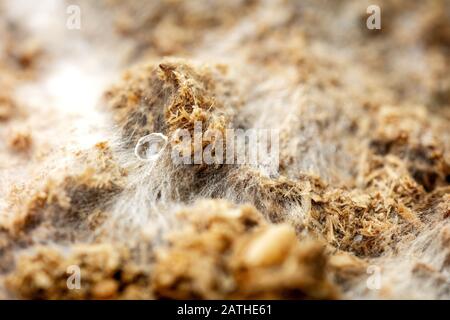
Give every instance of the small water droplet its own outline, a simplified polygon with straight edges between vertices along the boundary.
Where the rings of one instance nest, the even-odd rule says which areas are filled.
[[[140,160],[149,161],[155,161],[160,156],[162,152],[165,148],[167,144],[168,140],[166,136],[160,133],[153,133],[143,137],[139,139],[135,148],[135,154]]]

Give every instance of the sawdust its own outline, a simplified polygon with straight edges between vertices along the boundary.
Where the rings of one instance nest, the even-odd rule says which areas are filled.
[[[92,147],[64,150],[64,156],[47,166],[38,166],[23,186],[11,183],[0,222],[0,296],[39,299],[222,299],[449,298],[450,292],[448,278],[450,264],[449,229],[450,205],[450,78],[448,1],[426,1],[415,3],[400,1],[381,1],[383,30],[373,32],[365,27],[366,2],[279,1],[270,4],[257,1],[208,2],[203,5],[186,1],[160,1],[139,10],[136,2],[105,1],[95,5],[78,2],[88,11],[103,10],[102,23],[112,21],[119,39],[132,43],[131,54],[125,57],[123,77],[104,93],[100,108],[108,120],[107,139],[93,141]],[[203,136],[216,131],[225,136],[226,129],[275,128],[280,130],[280,174],[271,176],[256,166],[218,163],[197,165],[172,163],[171,152],[182,152],[180,140],[174,138],[181,128],[192,134],[199,120]],[[8,148],[0,150],[3,159],[14,159],[38,148],[39,129],[29,134],[9,130],[26,120],[27,106],[18,103],[14,89],[37,73],[42,49],[31,40],[20,47],[10,41],[0,62],[0,113],[0,121],[11,133]],[[156,131],[167,136],[170,142],[156,163],[149,164],[135,159],[133,151],[138,139]],[[381,287],[374,291],[366,286],[369,266],[379,266],[383,276]],[[69,290],[67,268],[72,265],[81,267],[81,289]],[[0,30],[11,38],[24,36],[0,24]],[[214,141],[205,139],[201,150]]]

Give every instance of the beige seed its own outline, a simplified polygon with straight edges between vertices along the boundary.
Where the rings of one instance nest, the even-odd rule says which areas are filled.
[[[250,243],[245,255],[244,262],[249,266],[257,267],[260,266],[268,266],[277,264],[283,261],[293,243],[297,241],[295,233],[292,227],[283,223],[282,225],[278,225],[272,226]]]

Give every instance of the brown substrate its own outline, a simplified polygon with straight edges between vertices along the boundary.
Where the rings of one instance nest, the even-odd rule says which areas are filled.
[[[254,1],[234,1],[200,6],[192,1],[160,1],[138,15],[135,2],[128,4],[106,1],[98,6],[117,24],[116,36],[133,43],[132,66],[126,64],[122,79],[104,93],[101,110],[108,116],[111,138],[93,143],[93,148],[67,152],[59,167],[31,179],[25,186],[11,186],[0,228],[0,295],[31,299],[241,299],[288,298],[333,299],[343,297],[373,297],[402,298],[417,294],[422,285],[424,297],[449,298],[450,292],[446,278],[450,269],[450,112],[449,77],[450,71],[448,1],[426,1],[415,4],[405,1],[381,1],[383,30],[373,32],[365,27],[365,4],[354,0],[334,3],[282,1],[271,4]],[[254,165],[224,164],[177,164],[170,159],[172,151],[181,151],[181,141],[174,138],[182,128],[193,134],[196,122],[202,122],[201,133],[225,133],[227,129],[273,128],[280,129],[279,175],[270,175]],[[21,112],[12,93],[25,74],[34,70],[36,51],[11,47],[0,58],[0,85],[8,89],[0,93],[0,123],[20,123]],[[138,139],[152,133],[164,133],[170,140],[154,167],[133,155]],[[40,132],[9,131],[8,145],[0,153],[5,159],[28,156]],[[365,286],[368,267],[372,265],[385,267],[382,288],[374,294]],[[67,284],[70,265],[81,267],[81,289],[70,290]],[[205,139],[201,151],[216,140]],[[97,5],[88,7],[95,12]]]

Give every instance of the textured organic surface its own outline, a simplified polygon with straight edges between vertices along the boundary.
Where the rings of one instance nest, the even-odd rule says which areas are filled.
[[[367,29],[367,1],[305,1],[285,0],[177,1],[46,1],[34,8],[31,1],[0,1],[0,298],[53,299],[260,299],[415,298],[450,299],[450,2],[446,0],[428,1],[377,1],[381,8],[382,30]],[[182,142],[172,138],[154,161],[143,161],[134,155],[138,139],[155,132],[171,138],[183,129],[192,134],[198,121],[203,135],[215,132],[227,137],[227,129],[279,129],[279,175],[267,174],[261,164],[175,164],[170,154],[183,151]],[[79,31],[65,28],[66,7],[71,4],[79,6],[82,18]],[[69,289],[68,279],[72,265],[81,269],[81,289]],[[374,269],[380,277],[376,289],[371,284]],[[202,151],[217,140],[206,138],[201,145]]]

